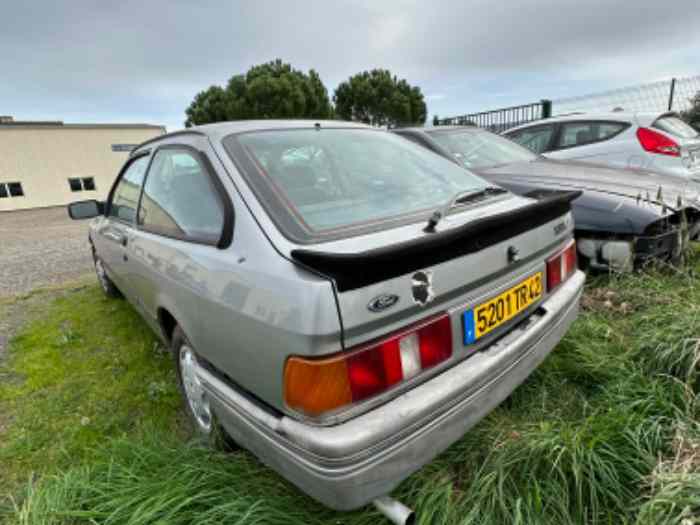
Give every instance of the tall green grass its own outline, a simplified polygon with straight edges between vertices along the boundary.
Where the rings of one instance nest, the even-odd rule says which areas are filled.
[[[696,399],[700,303],[700,290],[694,272],[700,269],[697,261],[689,269],[592,280],[587,291],[586,309],[550,358],[505,402],[441,456],[404,482],[394,495],[414,508],[421,524],[557,524],[700,524],[700,434]],[[223,454],[183,443],[158,422],[149,433],[112,439],[86,456],[86,460],[27,482],[5,509],[8,522],[26,525],[231,523],[242,524],[366,524],[382,522],[373,509],[337,514],[318,505],[245,452]]]

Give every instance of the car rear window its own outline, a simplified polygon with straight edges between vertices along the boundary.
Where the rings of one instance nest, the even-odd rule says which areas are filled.
[[[652,126],[680,138],[695,138],[698,136],[698,132],[684,121],[677,117],[671,116],[658,118]]]
[[[230,135],[222,141],[228,153],[270,215],[286,236],[300,243],[323,241],[387,228],[394,224],[425,220],[430,214],[460,191],[478,190],[489,185],[485,181],[432,152],[386,131],[366,129],[325,128],[321,129],[292,129],[259,131]]]

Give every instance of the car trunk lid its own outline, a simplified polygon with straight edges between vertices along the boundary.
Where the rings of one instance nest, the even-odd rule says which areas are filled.
[[[366,239],[358,245],[358,238],[329,246],[319,246],[293,250],[290,255],[298,263],[326,276],[334,282],[343,332],[343,344],[346,349],[379,338],[392,331],[468,302],[470,296],[509,281],[526,267],[532,269],[541,268],[546,254],[570,237],[573,226],[569,213],[571,200],[579,196],[579,192],[561,192],[545,197],[538,201],[511,196],[451,215],[437,233],[424,233],[424,223],[404,227],[401,233],[393,232],[401,241],[381,245]],[[452,319],[453,331],[460,320]]]

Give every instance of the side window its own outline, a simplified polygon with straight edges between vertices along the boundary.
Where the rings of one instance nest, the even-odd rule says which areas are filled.
[[[128,222],[134,222],[141,187],[148,164],[149,156],[144,156],[133,161],[122,176],[116,186],[114,190],[111,202],[109,206],[109,216]]]
[[[144,187],[138,221],[144,230],[181,239],[216,244],[222,235],[224,220],[224,213],[222,203],[209,175],[197,159],[185,149],[161,149],[156,153]]]
[[[554,128],[550,125],[545,126],[539,126],[522,130],[505,136],[538,154],[548,151]]]
[[[617,134],[626,128],[626,125],[622,123],[606,122],[573,122],[563,124],[557,145],[557,148],[565,148],[584,145],[605,140]]]

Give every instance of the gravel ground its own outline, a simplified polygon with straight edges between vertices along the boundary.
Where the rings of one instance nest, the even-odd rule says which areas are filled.
[[[92,271],[92,262],[87,237],[88,221],[73,221],[69,218],[65,207],[0,213],[0,298],[26,293],[37,287],[57,284],[76,279]]]

